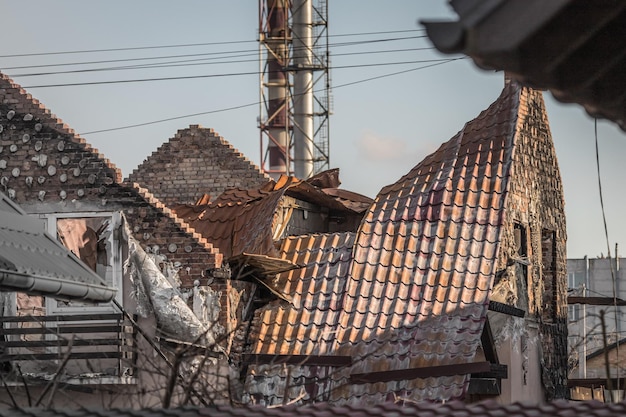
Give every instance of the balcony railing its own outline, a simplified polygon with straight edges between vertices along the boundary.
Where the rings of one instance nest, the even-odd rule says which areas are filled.
[[[53,366],[63,367],[62,372],[68,376],[89,373],[94,375],[127,376],[133,375],[136,365],[136,331],[128,320],[121,314],[83,314],[79,315],[16,316],[0,318],[2,325],[0,329],[0,363],[3,369],[12,368],[14,363],[19,362],[21,367],[28,369],[26,364],[33,361],[48,361],[47,369],[54,369]]]

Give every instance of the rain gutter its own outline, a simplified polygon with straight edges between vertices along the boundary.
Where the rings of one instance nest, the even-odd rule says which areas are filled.
[[[36,295],[50,296],[55,298],[69,300],[83,300],[95,302],[108,302],[112,300],[116,293],[116,289],[104,286],[56,278],[17,272],[4,269],[0,269],[0,290],[11,291],[21,291]]]

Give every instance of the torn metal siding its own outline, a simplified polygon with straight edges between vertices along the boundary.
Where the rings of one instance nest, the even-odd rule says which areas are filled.
[[[166,338],[213,347],[218,339],[218,329],[215,322],[204,323],[198,319],[182,295],[163,274],[152,258],[145,252],[134,238],[129,234],[128,238],[129,256],[129,263],[131,279],[135,288],[135,296],[138,303],[138,309],[143,315],[154,314],[160,331]],[[209,311],[208,317],[217,316]]]

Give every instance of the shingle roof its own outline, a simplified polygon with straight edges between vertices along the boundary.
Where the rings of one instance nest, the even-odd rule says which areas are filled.
[[[31,409],[33,408],[3,410],[2,415],[6,417],[30,417],[34,415],[42,417],[90,417],[94,415],[102,417],[199,417],[203,416],[218,417],[329,417],[385,417],[389,416],[452,417],[464,416],[469,417],[499,417],[504,416],[527,417],[606,417],[626,414],[626,403],[606,404],[594,401],[576,402],[556,401],[542,405],[535,405],[519,403],[503,405],[492,402],[473,404],[466,404],[458,402],[451,402],[443,404],[423,403],[398,403],[388,402],[372,406],[356,405],[334,406],[324,403],[306,406],[290,406],[270,408],[254,406],[245,407],[217,406],[204,408],[188,407],[161,409],[126,410],[122,409],[112,409],[106,410],[90,408],[75,410]]]
[[[106,286],[101,277],[91,270],[53,237],[46,233],[41,222],[28,216],[0,192],[0,290],[9,291],[24,291],[32,294],[49,296],[67,299],[78,299],[96,302],[108,302],[115,296],[116,290]]]

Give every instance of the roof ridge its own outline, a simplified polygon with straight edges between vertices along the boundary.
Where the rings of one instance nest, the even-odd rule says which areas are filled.
[[[174,211],[168,207],[163,203],[149,191],[145,188],[141,187],[138,183],[133,182],[129,184],[133,189],[137,191],[140,196],[162,213],[173,220],[180,228],[198,242],[200,246],[201,246],[213,253],[219,254],[219,249],[213,245],[205,238],[186,222],[176,215]]]
[[[115,183],[122,184],[122,173],[120,169],[100,152],[97,148],[95,148],[83,138],[72,128],[61,119],[51,112],[42,102],[35,98],[17,83],[4,73],[0,72],[0,80],[9,84],[11,89],[17,90],[20,101],[26,101],[42,114],[40,115],[49,118],[48,123],[53,124],[58,131],[69,136],[69,140],[83,147],[85,151],[92,153],[98,159],[102,161],[105,166],[114,172]],[[25,111],[24,115],[30,114],[28,111],[30,106],[24,106]]]

